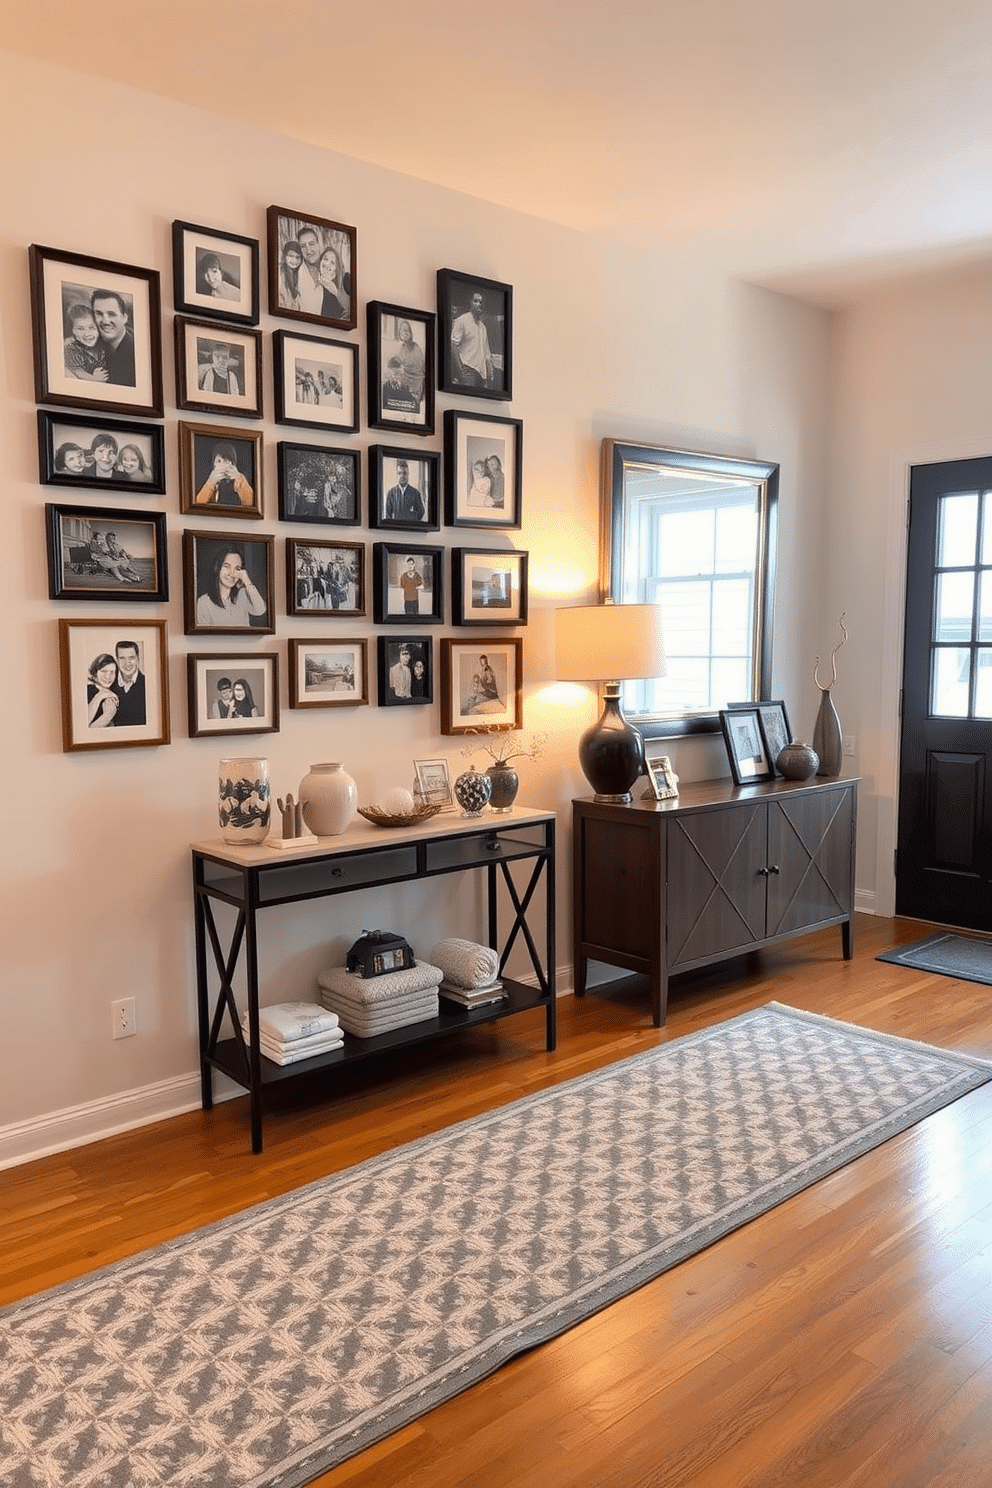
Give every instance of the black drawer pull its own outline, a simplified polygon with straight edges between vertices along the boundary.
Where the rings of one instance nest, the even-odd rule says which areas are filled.
[[[500,851],[500,842],[496,833],[492,832],[486,838],[484,844],[487,851],[494,852]]]
[[[331,876],[335,878],[340,878],[343,874],[343,868],[339,866],[335,867],[331,870]]]

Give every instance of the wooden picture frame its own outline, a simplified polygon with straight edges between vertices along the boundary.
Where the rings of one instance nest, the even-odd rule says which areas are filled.
[[[280,520],[326,526],[355,526],[361,524],[361,466],[359,450],[280,441],[277,447],[278,469],[278,510]]]
[[[652,795],[658,801],[678,798],[678,777],[673,768],[669,756],[646,759],[646,770]]]
[[[279,656],[277,652],[220,652],[187,654],[187,680],[189,736],[193,738],[213,735],[252,734],[278,731],[279,725]]]
[[[98,619],[59,619],[63,747],[65,753],[112,748],[152,746],[170,743],[167,632],[166,620],[124,618],[119,623]]]
[[[439,342],[439,386],[442,391],[508,402],[512,395],[512,345],[513,291],[510,285],[476,275],[450,269],[439,269],[437,273],[437,320]]]
[[[124,492],[133,497],[166,493],[164,432],[162,424],[125,422],[96,413],[80,415],[39,409],[37,413],[39,450],[39,478],[42,484]]]
[[[263,454],[263,437],[261,431],[179,421],[178,427],[181,512],[208,518],[260,519],[263,515],[262,486]]]
[[[174,301],[175,311],[246,325],[257,325],[259,318],[259,245],[256,239],[175,219],[172,226]]]
[[[522,683],[523,643],[521,638],[479,637],[471,641],[448,638],[441,641],[441,733],[448,735],[514,730],[522,727]]]
[[[218,324],[178,315],[175,320],[177,403],[178,408],[245,418],[261,419],[263,415],[262,372],[262,336],[259,330]]]
[[[458,626],[526,625],[528,609],[528,553],[524,551],[455,547],[451,551],[452,599],[452,622]]]
[[[365,561],[365,543],[348,543],[334,539],[286,538],[287,613],[292,615],[352,618],[366,614]]]
[[[29,250],[36,400],[40,403],[95,408],[103,411],[160,416],[163,412],[160,282],[158,271],[36,245]]]
[[[451,809],[455,806],[447,761],[443,759],[414,761],[415,781],[415,792],[424,804],[439,806],[443,809]]]
[[[276,421],[282,424],[333,430],[339,432],[357,432],[359,428],[359,347],[351,343],[285,331],[276,331],[273,336]]]
[[[444,415],[445,522],[452,526],[507,529],[520,528],[522,519],[522,420],[500,416],[476,414],[450,409]]]
[[[786,745],[793,741],[785,704],[783,700],[768,700],[755,703],[732,702],[727,704],[727,711],[739,711],[743,709],[756,709],[758,713],[762,736],[769,764],[776,775],[782,774],[777,767],[778,756]]]
[[[273,538],[267,535],[236,532],[203,532],[187,528],[183,535],[184,616],[186,634],[271,634],[275,632]]]
[[[269,311],[273,315],[303,320],[341,329],[352,329],[357,325],[356,228],[294,209],[271,206],[267,210],[268,282]]]
[[[373,548],[373,618],[376,624],[442,624],[444,619],[444,548],[406,544],[374,543]]]
[[[435,427],[435,314],[373,300],[366,307],[367,331],[368,421],[369,427],[409,434],[432,435]]]
[[[291,708],[298,709],[360,706],[369,704],[368,645],[366,638],[294,638],[289,640],[289,691]]]
[[[720,721],[726,744],[732,776],[736,785],[741,786],[770,781],[775,775],[768,757],[762,733],[757,704],[747,707],[720,710]]]
[[[166,515],[158,512],[48,503],[45,507],[50,598],[59,600],[165,602],[169,598]]]
[[[374,444],[368,451],[370,496],[369,507],[369,525],[375,529],[416,532],[437,531],[440,527],[440,455],[433,452]]]
[[[378,669],[378,703],[380,707],[431,705],[434,697],[434,676],[433,641],[429,635],[413,636],[393,636],[379,635],[377,639]]]

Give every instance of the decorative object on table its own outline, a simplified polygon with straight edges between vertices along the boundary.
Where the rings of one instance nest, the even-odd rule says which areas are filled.
[[[649,794],[656,800],[674,799],[678,797],[678,788],[679,776],[675,773],[668,755],[646,760],[646,771],[649,782]]]
[[[415,962],[407,968],[367,978],[341,967],[332,968],[319,974],[317,980],[321,1004],[337,1013],[345,1032],[361,1038],[368,1038],[438,1016],[438,987],[442,979],[441,969],[425,963]]]
[[[839,776],[842,767],[843,747],[841,725],[831,694],[837,679],[836,656],[848,639],[844,612],[840,617],[839,623],[843,638],[831,651],[831,681],[825,686],[819,682],[818,672],[820,657],[815,658],[813,679],[821,694],[820,705],[814,729],[813,746],[819,757],[818,777],[833,778]]]
[[[259,244],[255,239],[177,220],[173,222],[174,309],[178,312],[206,314],[211,318],[251,325],[257,324],[259,317]]]
[[[435,424],[435,317],[432,313],[372,300],[367,306],[368,423],[370,427],[418,435],[433,435]]]
[[[488,755],[493,763],[485,770],[492,783],[489,806],[494,813],[508,812],[512,809],[519,787],[519,774],[509,763],[515,758],[537,759],[543,755],[547,741],[547,733],[534,734],[529,744],[502,730],[481,726],[472,732],[491,735],[489,739],[476,745],[469,745],[460,752],[470,759],[479,747]]]
[[[231,845],[252,845],[261,843],[268,837],[270,825],[270,792],[268,760],[260,757],[222,759],[219,764],[219,820],[224,841]]]
[[[414,795],[416,800],[426,805],[431,805],[441,809],[451,809],[454,804],[447,761],[442,759],[414,761],[415,777]]]
[[[358,802],[357,784],[339,761],[311,764],[309,772],[301,781],[298,796],[303,806],[303,819],[309,829],[319,837],[339,835],[345,831],[355,814]]]
[[[59,620],[63,741],[64,752],[166,744],[170,742],[167,632],[166,621],[128,618],[125,624],[97,619]]]
[[[445,639],[441,640],[441,732],[450,735],[520,729],[522,717],[523,640],[480,636],[479,640]]]
[[[292,794],[288,794],[285,800],[277,797],[277,804],[282,820],[282,834],[280,838],[269,837],[267,841],[269,846],[278,850],[290,850],[301,847],[317,845],[318,838],[308,831],[302,818],[302,803],[294,800]]]
[[[294,1064],[343,1046],[344,1032],[336,1013],[315,1003],[290,1002],[259,1008],[259,1042],[262,1055],[280,1066]],[[246,1039],[250,1038],[250,1022],[247,1009],[241,1016],[241,1029]]]
[[[169,598],[165,512],[56,503],[45,504],[48,550],[49,594],[51,599],[141,602],[161,602]]]
[[[358,807],[358,814],[375,826],[385,828],[399,828],[413,826],[438,814],[442,808],[437,805],[419,803],[408,814],[392,814],[375,805]]]
[[[298,210],[272,206],[267,208],[268,306],[270,314],[342,329],[353,329],[357,324],[357,233],[354,227]]]
[[[452,621],[459,626],[526,625],[528,611],[528,553],[516,550],[499,550],[476,548],[456,548],[451,551]]]
[[[188,723],[190,737],[275,732],[279,727],[279,652],[231,652],[187,653],[187,679]]]
[[[720,720],[725,739],[732,776],[736,785],[741,786],[764,782],[774,778],[774,771],[763,740],[757,706],[748,708],[726,709],[720,711]]]
[[[780,700],[761,700],[746,702],[729,702],[725,705],[728,711],[756,710],[759,717],[759,723],[767,757],[773,768],[777,768],[777,759],[782,750],[792,739],[792,735],[784,702]]]
[[[445,267],[437,271],[437,309],[439,348],[439,386],[442,391],[508,402],[512,395],[512,332],[513,290],[512,285]]]
[[[38,409],[39,477],[43,484],[83,487],[126,492],[133,498],[165,493],[164,429],[158,424],[121,421],[96,413],[82,415]]]
[[[481,774],[473,767],[468,771],[458,776],[454,783],[454,793],[464,817],[471,818],[480,816],[489,802],[492,794],[493,785],[489,774]]]
[[[448,409],[444,414],[445,521],[450,526],[505,529],[518,528],[522,525],[522,420],[499,416],[473,415],[461,410]]]
[[[775,762],[779,774],[787,780],[802,781],[812,778],[816,774],[819,764],[819,758],[813,747],[802,741],[792,741],[783,747]]]
[[[621,680],[658,678],[666,673],[660,605],[608,604],[561,608],[556,611],[558,680],[603,683],[603,712],[598,721],[583,734],[579,743],[579,760],[597,800],[622,804],[631,802],[631,788],[644,768],[645,759],[642,735],[625,718],[621,703]]]
[[[346,959],[346,971],[364,978],[372,978],[404,970],[416,964],[413,952],[405,938],[391,932],[376,930],[365,930],[349,949]]]

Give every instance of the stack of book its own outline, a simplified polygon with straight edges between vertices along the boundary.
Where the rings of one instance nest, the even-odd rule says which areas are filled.
[[[336,1013],[317,1004],[305,1002],[291,1002],[259,1008],[259,1042],[262,1055],[283,1067],[343,1046],[344,1033]],[[242,1015],[241,1024],[245,1036],[249,1038],[249,1020],[247,1011]]]
[[[501,980],[497,978],[491,982],[482,986],[467,988],[447,979],[442,980],[438,988],[439,997],[466,1007],[475,1007],[496,1002],[505,999],[507,995]]]

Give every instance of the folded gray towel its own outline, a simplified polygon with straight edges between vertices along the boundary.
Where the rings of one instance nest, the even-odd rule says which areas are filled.
[[[340,966],[330,968],[318,974],[317,980],[319,988],[343,993],[364,1006],[393,1003],[397,997],[436,988],[442,979],[443,974],[438,967],[418,961],[413,967],[371,978],[364,978]]]
[[[430,961],[440,968],[445,978],[461,987],[470,988],[487,985],[495,980],[499,971],[499,956],[495,950],[469,940],[455,937],[443,940],[435,945],[430,952]]]

